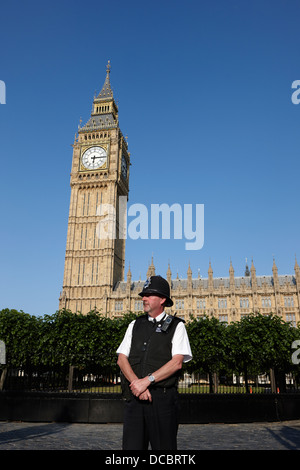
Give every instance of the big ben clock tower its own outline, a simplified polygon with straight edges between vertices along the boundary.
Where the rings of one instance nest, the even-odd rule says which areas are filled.
[[[120,196],[128,197],[130,156],[127,144],[119,128],[118,109],[114,99],[110,83],[110,65],[108,62],[105,82],[99,95],[94,98],[91,117],[83,127],[79,127],[73,146],[73,155],[70,184],[71,191],[63,286],[59,301],[59,309],[66,308],[74,312],[87,313],[95,308],[106,313],[106,300],[116,283],[124,279],[125,251],[125,237],[120,237],[118,228],[121,223],[119,207]],[[115,236],[102,237],[98,227],[104,207],[110,207],[114,209]],[[107,220],[110,215],[106,213]]]

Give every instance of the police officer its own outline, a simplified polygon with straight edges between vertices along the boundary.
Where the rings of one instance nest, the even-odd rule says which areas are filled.
[[[170,288],[168,282],[160,276],[152,276],[146,282],[140,295],[143,299],[144,315],[140,316],[129,325],[122,342],[117,351],[118,357],[118,362],[124,381],[124,395],[126,399],[124,415],[123,440],[123,450],[147,450],[150,442],[151,450],[177,450],[178,412],[178,402],[177,381],[183,362],[188,362],[192,357],[191,350],[184,322],[179,318],[167,315],[164,311],[164,307],[172,306],[173,302],[170,297]]]

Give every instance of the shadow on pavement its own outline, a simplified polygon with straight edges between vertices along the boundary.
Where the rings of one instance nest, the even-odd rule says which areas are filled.
[[[269,428],[267,429],[270,434],[276,441],[289,450],[298,450],[300,445],[300,426],[298,423],[297,425],[291,426],[284,425],[282,428],[275,430]]]
[[[48,423],[41,425],[41,424],[30,426],[26,426],[22,427],[7,431],[2,431],[3,426],[0,422],[0,449],[2,444],[15,443],[20,441],[31,440],[35,440],[33,439],[44,437],[62,432],[66,428],[71,425],[67,423],[65,424]]]

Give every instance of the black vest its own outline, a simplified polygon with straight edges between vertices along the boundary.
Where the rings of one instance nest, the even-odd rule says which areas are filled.
[[[161,330],[164,324],[164,320],[154,323],[148,320],[147,314],[137,318],[133,327],[130,353],[128,359],[131,366],[138,378],[142,378],[157,370],[172,359],[172,339],[176,328],[181,319],[174,317],[168,328],[165,332]],[[155,387],[172,387],[177,385],[178,377],[177,373],[164,380],[154,384]],[[127,393],[124,395],[128,397]]]

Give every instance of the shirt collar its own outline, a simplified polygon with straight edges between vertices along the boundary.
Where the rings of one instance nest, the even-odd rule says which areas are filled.
[[[164,318],[165,312],[163,312],[155,318],[156,322],[158,322],[162,320]],[[150,316],[148,314],[148,320],[153,322],[155,320]]]

